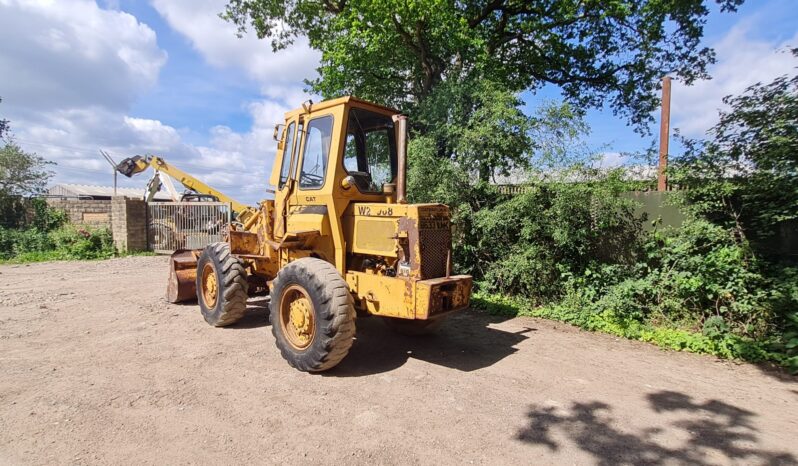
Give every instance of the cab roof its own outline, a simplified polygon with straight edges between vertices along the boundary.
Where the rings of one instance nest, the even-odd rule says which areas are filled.
[[[372,110],[380,113],[395,114],[400,114],[400,111],[392,108],[366,101],[353,96],[345,96],[339,98],[327,100],[320,102],[311,104],[310,111],[312,112],[340,105],[353,104],[358,107]],[[286,113],[284,119],[288,119],[300,114],[308,113],[302,106]]]

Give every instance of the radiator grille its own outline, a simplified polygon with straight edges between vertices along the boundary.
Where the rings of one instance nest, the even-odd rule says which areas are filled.
[[[421,229],[419,232],[419,237],[421,261],[421,278],[426,279],[443,277],[446,273],[447,258],[449,250],[451,246],[451,235],[447,220],[446,225],[447,229]]]

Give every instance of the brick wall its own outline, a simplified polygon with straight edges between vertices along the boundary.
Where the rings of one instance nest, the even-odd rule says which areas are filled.
[[[111,228],[111,200],[92,200],[70,199],[48,198],[47,203],[51,208],[62,210],[66,212],[70,223],[96,226]]]
[[[143,251],[147,249],[147,240],[146,223],[147,215],[146,202],[140,199],[129,199],[121,196],[112,198],[111,203],[111,228],[115,244],[118,250],[124,252]]]

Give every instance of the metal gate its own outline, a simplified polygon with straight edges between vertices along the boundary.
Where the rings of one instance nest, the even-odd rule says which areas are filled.
[[[222,241],[232,217],[232,211],[230,203],[214,202],[149,202],[147,210],[147,232],[149,249],[158,253],[171,253],[177,249],[200,249],[214,242]]]

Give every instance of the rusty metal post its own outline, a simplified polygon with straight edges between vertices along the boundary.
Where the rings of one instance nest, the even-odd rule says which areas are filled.
[[[397,204],[403,204],[407,203],[406,196],[406,183],[407,135],[407,117],[404,115],[394,115],[392,118],[395,125],[396,138],[397,166],[396,197]]]
[[[667,191],[667,176],[666,172],[668,163],[669,141],[670,113],[671,89],[671,78],[667,76],[662,79],[662,93],[661,116],[660,141],[659,154],[658,179],[657,190],[661,192]]]

